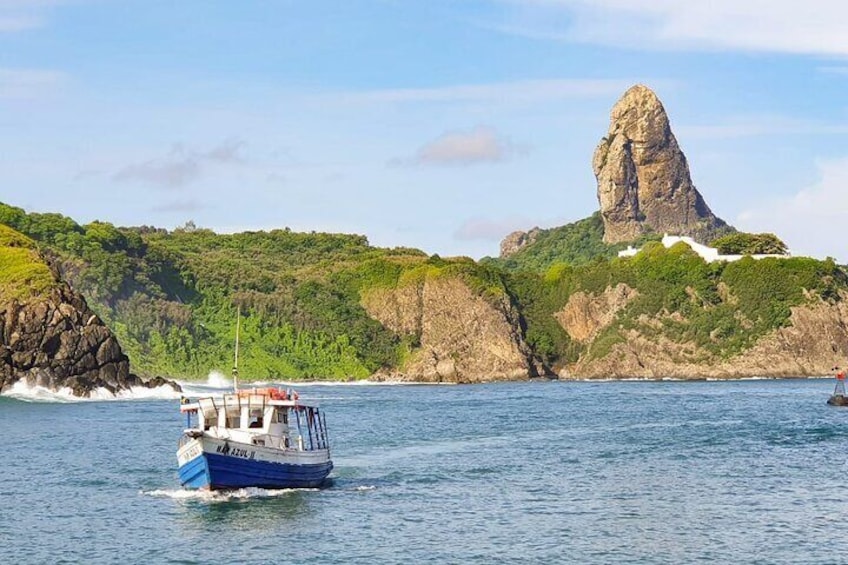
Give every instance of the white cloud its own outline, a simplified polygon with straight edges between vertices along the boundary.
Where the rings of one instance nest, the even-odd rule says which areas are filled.
[[[831,256],[843,263],[848,262],[848,248],[845,243],[848,210],[848,156],[840,159],[822,160],[818,164],[820,178],[818,182],[792,196],[763,201],[756,209],[745,211],[739,215],[735,224],[741,230],[751,232],[772,232],[785,241],[794,255],[807,255],[821,258]]]
[[[502,162],[521,152],[522,148],[515,145],[508,139],[502,137],[492,128],[484,126],[479,126],[467,131],[456,131],[444,133],[436,139],[423,145],[411,159],[395,159],[389,164],[398,165],[408,164],[413,165],[442,166],[470,165],[481,163],[493,163]]]
[[[197,154],[201,159],[205,159],[219,163],[244,163],[244,158],[239,154],[246,145],[245,141],[235,138],[230,138],[225,140],[219,145],[208,151]]]
[[[496,0],[501,4],[508,4],[515,8],[508,23],[489,26],[505,32],[565,39],[571,41],[660,49],[679,48],[728,49],[813,54],[848,55],[848,36],[845,32],[845,23],[848,19],[848,3],[843,0],[808,0],[801,4],[794,0],[715,0],[707,1],[655,0]]]
[[[65,81],[67,77],[64,73],[52,70],[30,69],[18,69],[0,68],[0,99],[30,99],[44,94],[54,89]]]
[[[151,160],[126,166],[113,175],[113,180],[119,182],[136,181],[168,188],[180,187],[196,179],[200,173],[200,165],[194,157],[179,155],[170,156],[161,160]]]
[[[244,159],[239,152],[246,145],[243,141],[231,138],[207,151],[198,151],[189,149],[179,144],[175,145],[166,157],[130,164],[120,169],[112,175],[112,180],[118,182],[138,182],[154,185],[165,188],[178,188],[188,184],[200,177],[204,170],[204,166],[211,163],[227,165],[244,163]]]

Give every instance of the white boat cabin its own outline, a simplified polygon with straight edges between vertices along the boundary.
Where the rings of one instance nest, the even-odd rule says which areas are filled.
[[[193,437],[204,436],[268,448],[305,451],[328,449],[329,445],[325,419],[318,406],[299,403],[296,396],[276,389],[254,389],[225,395],[220,398],[203,398],[181,405],[181,411],[187,415],[186,435]]]

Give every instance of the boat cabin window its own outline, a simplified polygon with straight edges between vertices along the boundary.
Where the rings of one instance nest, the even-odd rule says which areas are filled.
[[[246,410],[246,419],[242,424],[249,428],[260,429],[264,428],[265,395],[250,394],[247,398],[242,397],[243,408]]]
[[[260,408],[251,408],[249,415],[249,428],[262,428],[264,424],[263,412],[265,412]]]
[[[241,412],[239,403],[237,397],[228,396],[224,398],[225,406],[226,422],[225,424],[227,428],[238,428],[240,424],[240,420]]]
[[[207,431],[210,427],[218,425],[218,408],[215,404],[214,400],[210,398],[199,400],[200,412],[202,415],[203,429]]]

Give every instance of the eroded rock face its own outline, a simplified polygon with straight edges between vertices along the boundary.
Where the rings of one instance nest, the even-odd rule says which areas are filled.
[[[688,379],[720,378],[820,376],[830,374],[834,365],[844,365],[848,352],[848,294],[843,293],[842,300],[836,303],[821,303],[793,308],[788,326],[777,329],[762,338],[750,349],[730,359],[719,359],[692,344],[674,342],[661,334],[651,337],[635,330],[622,331],[623,343],[616,344],[609,353],[601,358],[588,357],[569,367],[568,376],[583,378],[643,378],[647,379],[670,378]]]
[[[642,85],[636,85],[628,90],[612,109],[610,126],[607,136],[603,138],[593,154],[593,169],[598,183],[598,196],[605,229],[604,239],[608,244],[631,241],[647,231],[691,236],[699,242],[707,243],[728,227],[725,222],[714,215],[692,183],[687,162],[671,130],[666,111],[653,91]]]
[[[521,380],[539,376],[549,376],[550,372],[533,355],[522,334],[518,312],[505,297],[495,303],[476,295],[460,279],[435,277],[396,289],[373,291],[363,298],[363,304],[368,314],[399,335],[414,336],[419,345],[400,370],[378,374],[373,378],[429,382],[477,382],[507,380]]]
[[[620,311],[634,298],[638,296],[638,292],[622,282],[614,287],[608,287],[604,293],[598,296],[581,292],[577,292],[571,295],[565,307],[554,316],[573,340],[583,343],[590,341],[604,328],[613,322]]]
[[[508,257],[525,247],[535,242],[541,230],[537,227],[526,232],[522,231],[516,231],[511,233],[504,238],[500,245],[500,257],[504,258]]]
[[[23,379],[31,386],[43,386],[52,390],[68,387],[78,396],[88,396],[92,390],[103,387],[113,393],[136,386],[159,386],[167,384],[179,391],[179,385],[160,378],[145,382],[129,371],[129,361],[114,335],[88,307],[83,297],[61,282],[44,298],[32,303],[23,304],[16,302],[0,305],[0,391]]]

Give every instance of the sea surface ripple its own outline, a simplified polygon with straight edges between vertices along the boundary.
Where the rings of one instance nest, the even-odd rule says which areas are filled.
[[[676,382],[528,383],[463,386],[311,386],[301,389],[301,398],[319,401],[327,414],[335,464],[332,486],[321,490],[247,489],[222,494],[181,490],[177,480],[175,450],[184,423],[175,400],[68,402],[30,402],[3,396],[0,403],[0,563],[325,563],[645,563],[846,563],[848,409],[825,405],[832,384],[821,380],[760,380],[729,382]]]

